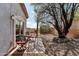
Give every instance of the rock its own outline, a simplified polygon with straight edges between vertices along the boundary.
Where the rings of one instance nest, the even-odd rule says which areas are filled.
[[[45,52],[45,49],[41,38],[37,38],[35,41],[35,48],[37,51],[41,51]]]
[[[32,51],[36,49],[39,53],[40,50],[41,53],[41,51],[45,52],[45,50],[44,46],[42,42],[42,39],[41,38],[37,38],[33,41],[34,40],[29,41],[28,46],[28,50],[34,52]]]
[[[28,52],[33,52],[34,48],[35,50],[34,46],[34,42],[30,42],[29,44],[28,42],[28,48],[27,46],[28,50],[27,48]]]

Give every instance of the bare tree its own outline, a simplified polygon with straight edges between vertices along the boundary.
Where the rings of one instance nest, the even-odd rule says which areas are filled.
[[[33,4],[34,3],[30,4],[33,5],[35,13],[34,17],[35,17],[37,25],[36,29],[37,27],[36,34],[37,34],[36,37],[38,37],[39,29],[39,23],[44,21],[41,21],[42,17],[43,14],[39,12],[40,10],[40,6],[42,6],[42,4],[35,4],[37,3]]]
[[[41,17],[38,15],[39,13],[42,13],[40,15],[42,14],[42,17],[44,15],[44,17],[43,17],[44,19],[48,19],[47,21],[48,23],[52,24],[57,31],[59,36],[58,36],[59,38],[66,38],[66,36],[69,31],[69,28],[71,27],[73,21],[75,16],[75,13],[77,10],[79,6],[79,4],[76,3],[47,3],[47,4],[36,4],[36,5],[39,5],[41,7],[36,9],[37,10],[37,15],[38,15],[38,17]],[[48,15],[47,17],[46,15]],[[50,20],[48,18],[50,18]],[[46,17],[45,16],[46,16]],[[51,21],[50,21],[51,20]]]

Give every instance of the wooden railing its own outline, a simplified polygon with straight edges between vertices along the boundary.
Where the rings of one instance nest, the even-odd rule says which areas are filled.
[[[17,48],[18,49],[22,46],[17,45],[16,47],[9,52],[6,56],[11,56],[16,50],[17,52]]]

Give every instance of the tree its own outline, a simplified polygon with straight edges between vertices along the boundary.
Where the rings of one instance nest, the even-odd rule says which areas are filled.
[[[37,34],[36,37],[38,37],[39,30],[39,26],[40,20],[38,16],[38,13],[36,16],[35,14],[37,26],[36,29],[37,27],[36,34]]]
[[[36,37],[38,37],[39,29],[39,23],[44,21],[40,20],[42,19],[42,15],[44,15],[42,13],[38,12],[40,8],[40,5],[43,6],[40,4],[41,5],[37,4],[32,4],[34,3],[31,4],[34,8],[35,15],[34,16],[36,20],[37,25],[36,29],[37,27],[36,33],[37,33]]]
[[[37,9],[37,13],[38,17],[40,17],[41,13],[43,17],[43,19],[44,19],[49,23],[52,24],[57,31],[58,33],[58,37],[61,38],[66,38],[67,33],[68,35],[69,29],[71,26],[75,16],[75,12],[76,12],[79,6],[79,4],[75,3],[49,3],[45,4],[36,4],[38,8],[39,5],[41,7]],[[39,14],[40,12],[40,15],[38,15]],[[44,15],[45,16],[43,16],[43,15]],[[46,19],[47,19],[48,20],[46,20]],[[50,19],[50,20],[49,21],[49,19]]]

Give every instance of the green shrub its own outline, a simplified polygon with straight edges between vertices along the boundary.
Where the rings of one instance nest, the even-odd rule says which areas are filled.
[[[43,34],[47,34],[51,33],[51,30],[49,25],[43,24],[45,25],[41,25],[40,28],[40,33]]]

